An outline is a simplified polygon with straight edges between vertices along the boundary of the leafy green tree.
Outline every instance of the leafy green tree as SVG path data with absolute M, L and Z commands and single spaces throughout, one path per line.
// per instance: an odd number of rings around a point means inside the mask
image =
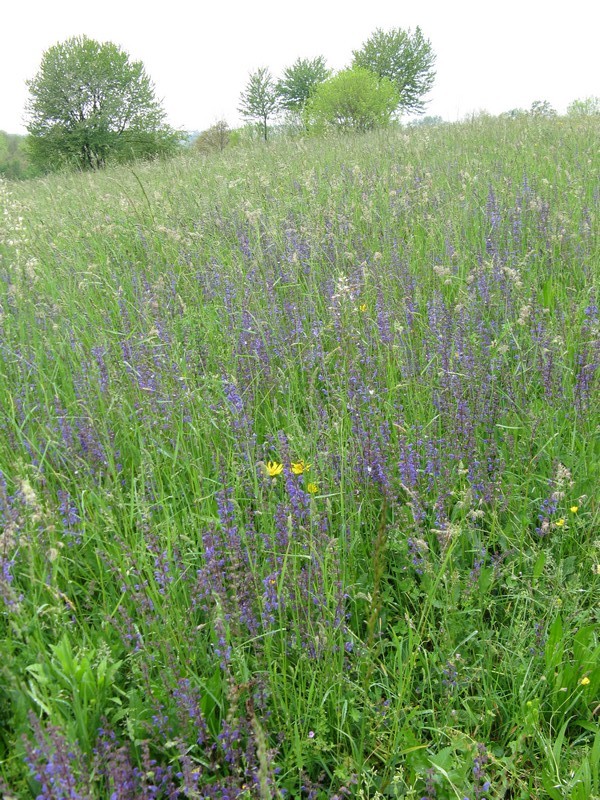
M 222 151 L 229 145 L 231 136 L 231 130 L 225 120 L 220 120 L 205 131 L 201 132 L 194 142 L 194 146 L 197 151 L 203 153 L 207 153 L 217 151 Z
M 268 68 L 263 67 L 251 73 L 245 89 L 240 96 L 240 104 L 238 111 L 244 118 L 256 122 L 261 133 L 266 143 L 268 136 L 268 121 L 279 111 L 279 101 L 274 80 Z
M 425 106 L 423 98 L 432 87 L 435 79 L 434 63 L 436 58 L 429 40 L 424 37 L 421 30 L 418 26 L 414 33 L 399 28 L 386 31 L 378 28 L 359 50 L 353 52 L 352 66 L 370 70 L 380 77 L 389 79 L 396 86 L 399 96 L 397 110 L 406 113 L 423 113 Z
M 398 91 L 392 82 L 386 78 L 380 78 L 371 71 L 359 67 L 343 71 L 318 86 L 308 104 L 307 109 L 308 117 L 316 125 L 330 125 L 340 130 L 354 130 L 362 132 L 388 124 L 398 104 Z
M 280 101 L 281 107 L 290 112 L 300 115 L 302 114 L 309 99 L 316 87 L 330 77 L 331 72 L 327 67 L 324 57 L 319 56 L 311 60 L 298 58 L 290 67 L 285 68 L 282 78 L 276 83 L 276 91 Z
M 165 114 L 155 97 L 153 85 L 141 61 L 132 61 L 128 55 L 112 42 L 101 43 L 83 36 L 71 38 L 48 49 L 43 55 L 39 71 L 33 79 L 27 82 L 31 97 L 27 107 L 31 157 L 34 162 L 46 168 L 55 168 L 69 163 L 83 169 L 96 169 L 105 165 L 108 159 L 127 160 L 172 152 L 177 146 L 181 136 L 164 123 Z
M 531 105 L 529 112 L 530 115 L 536 117 L 555 117 L 557 112 L 547 100 L 542 101 L 540 100 L 535 100 Z
M 600 115 L 600 97 L 594 96 L 585 98 L 577 99 L 570 103 L 567 108 L 567 114 L 570 116 L 591 116 Z

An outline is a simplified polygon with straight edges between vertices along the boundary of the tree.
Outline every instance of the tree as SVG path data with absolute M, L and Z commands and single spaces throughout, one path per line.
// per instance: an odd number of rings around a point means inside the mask
M 153 85 L 141 61 L 131 61 L 128 55 L 112 42 L 101 43 L 83 36 L 71 38 L 48 49 L 43 55 L 39 71 L 33 79 L 27 82 L 31 97 L 27 108 L 31 158 L 39 165 L 50 168 L 73 164 L 83 169 L 96 169 L 104 166 L 109 158 L 124 160 L 173 152 L 181 136 L 164 123 L 165 114 L 155 97 Z
M 530 115 L 536 117 L 546 117 L 551 118 L 556 116 L 556 110 L 552 106 L 549 101 L 545 100 L 543 101 L 537 100 L 532 103 L 529 112 Z
M 409 123 L 411 127 L 431 127 L 440 125 L 444 123 L 444 121 L 442 117 L 438 115 L 433 115 L 431 116 L 426 116 L 417 118 Z
M 355 130 L 363 132 L 388 123 L 398 104 L 398 91 L 392 82 L 386 78 L 380 78 L 371 71 L 361 68 L 355 68 L 342 71 L 332 78 L 320 84 L 316 89 L 307 107 L 308 117 L 318 124 L 329 124 L 341 130 Z
M 327 67 L 324 57 L 319 56 L 311 60 L 299 58 L 289 67 L 284 70 L 283 77 L 277 82 L 276 90 L 282 108 L 293 113 L 302 114 L 309 99 L 316 87 L 330 77 L 331 72 Z
M 503 119 L 521 119 L 527 116 L 528 112 L 524 109 L 520 108 L 514 108 L 502 113 L 498 116 Z
M 582 117 L 580 116 L 593 116 L 600 115 L 600 97 L 595 96 L 591 96 L 586 98 L 576 99 L 569 104 L 567 108 L 567 114 L 570 116 Z
M 268 68 L 263 67 L 250 74 L 246 88 L 240 96 L 240 104 L 238 111 L 245 118 L 256 122 L 266 143 L 268 136 L 268 121 L 279 109 L 279 102 L 273 78 Z
M 387 32 L 378 28 L 363 45 L 361 49 L 353 52 L 352 66 L 369 69 L 381 78 L 386 78 L 393 82 L 399 92 L 398 111 L 408 113 L 423 113 L 425 104 L 422 98 L 432 88 L 435 78 L 434 64 L 435 56 L 430 41 L 425 39 L 419 27 L 413 32 L 400 29 L 393 29 Z
M 230 128 L 225 120 L 219 120 L 208 129 L 200 133 L 194 142 L 194 146 L 200 153 L 207 153 L 215 151 L 222 151 L 229 145 L 231 134 Z

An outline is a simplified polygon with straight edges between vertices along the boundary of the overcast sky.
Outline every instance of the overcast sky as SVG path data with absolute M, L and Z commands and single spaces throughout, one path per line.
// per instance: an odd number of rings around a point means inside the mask
M 298 57 L 324 56 L 333 70 L 348 66 L 353 52 L 377 28 L 421 28 L 437 55 L 437 77 L 426 112 L 454 121 L 483 108 L 494 114 L 517 107 L 529 107 L 534 100 L 548 100 L 561 113 L 573 99 L 600 95 L 600 2 L 596 0 L 425 0 L 305 0 L 292 3 L 285 0 L 172 0 L 158 4 L 155 11 L 148 0 L 102 0 L 98 4 L 80 0 L 0 0 L 0 130 L 24 134 L 24 107 L 28 95 L 25 80 L 36 75 L 43 51 L 58 42 L 81 33 L 100 41 L 112 41 L 144 64 L 173 126 L 187 130 L 204 129 L 223 117 L 232 126 L 238 125 L 237 102 L 251 70 L 267 65 L 275 76 Z

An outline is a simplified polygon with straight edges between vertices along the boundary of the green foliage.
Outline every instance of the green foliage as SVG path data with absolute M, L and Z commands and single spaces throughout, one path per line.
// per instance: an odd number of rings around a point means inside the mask
M 542 101 L 538 100 L 533 102 L 528 110 L 521 108 L 514 108 L 500 114 L 498 118 L 515 120 L 530 117 L 551 119 L 557 116 L 557 112 L 552 106 L 549 101 Z
M 435 126 L 445 123 L 442 117 L 438 115 L 433 115 L 431 116 L 418 117 L 411 121 L 410 124 L 411 127 L 422 127 Z
M 200 133 L 194 141 L 193 146 L 197 151 L 202 153 L 221 152 L 230 145 L 231 141 L 232 132 L 225 120 L 219 120 L 208 129 Z
M 352 66 L 370 70 L 382 78 L 386 78 L 393 82 L 397 89 L 399 96 L 396 108 L 402 113 L 423 113 L 425 106 L 423 98 L 432 87 L 435 79 L 435 55 L 430 41 L 423 36 L 421 29 L 417 27 L 414 32 L 398 28 L 387 31 L 378 28 L 359 50 L 353 52 Z
M 551 118 L 556 116 L 556 110 L 554 109 L 549 101 L 536 100 L 532 103 L 528 113 L 532 116 L 537 117 L 547 117 Z
M 34 177 L 39 171 L 32 165 L 27 152 L 27 137 L 18 135 L 5 133 L 4 131 L 0 131 L 0 176 L 9 180 L 19 180 Z
M 110 42 L 100 43 L 84 36 L 71 38 L 50 48 L 44 53 L 39 72 L 28 84 L 31 96 L 28 108 L 29 151 L 33 162 L 44 169 L 54 169 L 66 166 L 74 166 L 81 169 L 97 169 L 106 165 L 108 160 L 123 161 L 172 153 L 177 146 L 180 136 L 164 123 L 165 114 L 155 97 L 153 85 L 141 61 L 131 61 L 129 55 Z
M 500 114 L 499 117 L 505 119 L 518 119 L 526 117 L 528 112 L 524 109 L 520 108 L 514 108 Z
M 288 111 L 301 114 L 317 86 L 329 78 L 332 72 L 327 68 L 324 56 L 319 56 L 311 60 L 299 58 L 289 67 L 284 70 L 283 77 L 277 82 L 276 89 L 280 101 L 281 107 Z
M 473 122 L 377 132 L 225 149 L 218 159 L 198 159 L 191 148 L 170 161 L 16 183 L 0 187 L 0 299 L 0 409 L 0 796 L 28 799 L 42 794 L 23 756 L 25 747 L 57 755 L 36 764 L 40 775 L 75 772 L 81 797 L 150 796 L 150 790 L 110 784 L 96 756 L 109 747 L 114 771 L 150 782 L 170 768 L 180 795 L 301 797 L 314 787 L 314 798 L 455 798 L 589 800 L 600 796 L 598 552 L 600 466 L 598 340 L 597 121 L 590 117 L 554 119 L 528 115 L 509 122 L 481 116 Z M 245 767 L 262 761 L 277 764 L 272 780 L 246 781 Z M 226 742 L 248 762 L 232 766 L 223 749 Z M 263 474 L 269 459 L 281 461 L 281 474 Z M 311 468 L 300 475 L 290 469 L 303 458 Z
M 274 81 L 269 69 L 264 67 L 251 73 L 245 89 L 240 96 L 240 105 L 237 111 L 246 119 L 256 122 L 265 143 L 268 138 L 268 121 L 279 111 L 279 101 Z
M 371 71 L 358 67 L 340 72 L 332 78 L 320 84 L 316 89 L 307 107 L 307 118 L 318 127 L 329 125 L 343 131 L 353 130 L 363 132 L 388 124 L 398 104 L 398 91 L 392 82 L 386 78 L 379 78 Z
M 570 103 L 567 109 L 567 114 L 571 116 L 595 116 L 600 115 L 600 97 L 596 96 L 589 96 L 591 97 L 577 99 Z
M 76 738 L 82 748 L 89 751 L 102 719 L 112 716 L 118 706 L 116 679 L 121 662 L 111 663 L 110 652 L 107 648 L 92 649 L 88 652 L 75 653 L 66 632 L 59 642 L 51 648 L 52 655 L 47 661 L 34 663 L 27 666 L 28 684 L 28 694 L 35 705 L 44 711 L 48 718 L 56 724 L 64 723 L 74 739 Z

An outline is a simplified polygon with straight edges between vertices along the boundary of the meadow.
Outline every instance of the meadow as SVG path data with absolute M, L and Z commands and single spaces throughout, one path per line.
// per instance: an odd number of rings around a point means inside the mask
M 0 186 L 0 794 L 8 798 L 132 800 L 136 798 L 371 798 L 588 800 L 600 796 L 598 601 L 600 597 L 600 155 L 597 121 L 584 119 L 478 119 L 465 123 L 323 139 L 300 139 L 177 159 Z

